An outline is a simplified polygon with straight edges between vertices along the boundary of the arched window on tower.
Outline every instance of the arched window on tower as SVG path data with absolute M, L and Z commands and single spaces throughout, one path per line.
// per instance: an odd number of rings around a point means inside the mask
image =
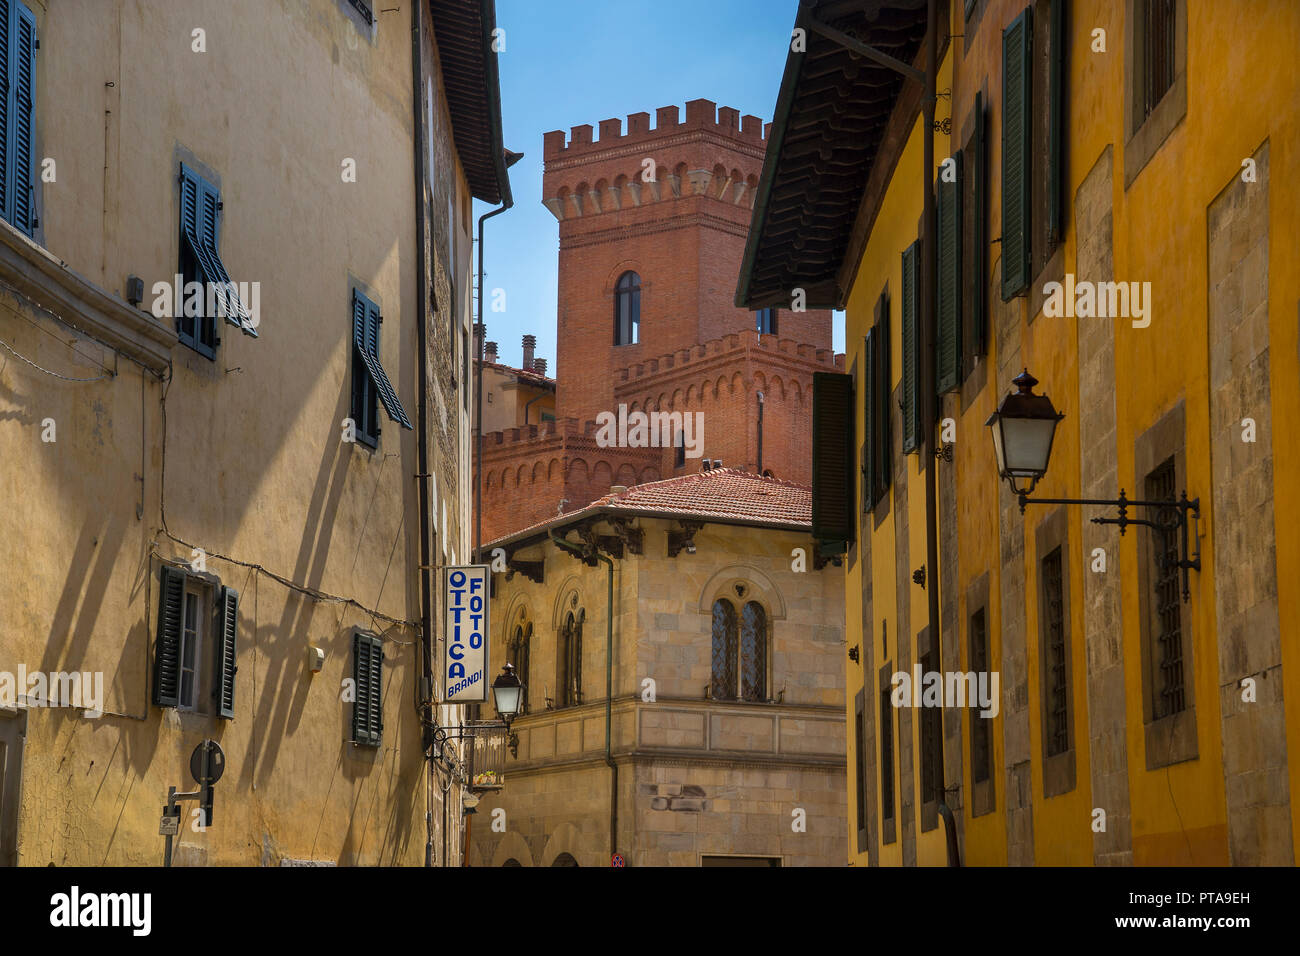
M 508 649 L 508 661 L 514 665 L 516 675 L 523 685 L 520 708 L 520 714 L 526 714 L 528 710 L 528 699 L 530 683 L 530 656 L 533 625 L 531 621 L 521 621 L 515 628 Z
M 616 284 L 614 299 L 615 303 L 614 318 L 614 345 L 638 344 L 639 340 L 639 329 L 641 284 L 639 275 L 633 271 L 627 271 L 621 275 Z
M 559 672 L 556 680 L 559 685 L 558 706 L 562 707 L 575 706 L 582 703 L 582 633 L 585 610 L 569 611 L 566 615 L 561 629 L 558 658 Z

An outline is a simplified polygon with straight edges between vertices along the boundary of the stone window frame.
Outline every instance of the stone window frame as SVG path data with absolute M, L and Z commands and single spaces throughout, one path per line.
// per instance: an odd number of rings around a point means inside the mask
M 1124 59 L 1124 187 L 1126 191 L 1184 118 L 1187 111 L 1187 17 L 1186 0 L 1174 0 L 1174 81 L 1150 114 L 1142 117 L 1143 78 L 1145 74 L 1144 18 L 1139 16 L 1148 0 L 1126 0 L 1125 11 L 1126 21 Z
M 710 624 L 710 698 L 736 704 L 763 704 L 772 700 L 774 653 L 775 618 L 770 601 L 764 599 L 764 589 L 747 580 L 735 579 L 715 591 L 709 605 L 711 610 L 720 600 L 730 604 L 735 615 L 736 661 L 735 687 L 737 696 L 733 698 L 716 698 L 712 696 L 713 679 L 712 668 L 712 624 Z M 761 659 L 763 668 L 762 686 L 758 700 L 747 699 L 743 694 L 744 654 L 743 650 L 744 614 L 746 605 L 754 603 L 761 609 L 763 616 Z M 745 589 L 743 594 L 736 593 L 737 586 Z
M 1155 677 L 1153 671 L 1158 631 L 1154 625 L 1153 576 L 1154 546 L 1149 529 L 1140 526 L 1138 570 L 1141 688 L 1146 770 L 1153 770 L 1198 758 L 1195 687 L 1195 616 L 1185 612 L 1181 619 L 1185 706 L 1182 711 L 1154 719 Z M 1186 400 L 1181 398 L 1153 424 L 1138 436 L 1134 445 L 1134 498 L 1143 492 L 1149 475 L 1170 458 L 1174 458 L 1175 488 L 1187 488 L 1186 433 Z
M 996 811 L 996 759 L 994 725 L 995 717 L 983 718 L 979 716 L 979 706 L 966 708 L 972 725 L 968 738 L 970 742 L 967 764 L 970 768 L 971 790 L 971 814 L 972 818 Z M 985 571 L 968 586 L 966 593 L 966 662 L 968 671 L 972 671 L 971 623 L 977 614 L 983 613 L 987 663 L 991 674 L 993 661 L 989 600 L 989 572 Z M 983 781 L 975 782 L 974 749 L 974 720 L 989 720 L 988 767 L 988 778 Z
M 895 771 L 898 753 L 897 731 L 899 722 L 894 719 L 892 700 L 892 664 L 886 659 L 878 671 L 878 685 L 880 696 L 879 711 L 889 716 L 888 727 L 878 727 L 880 784 L 881 846 L 892 844 L 897 841 L 897 830 L 900 808 L 898 775 Z M 888 783 L 890 816 L 885 818 L 885 802 L 884 797 L 886 783 Z M 884 749 L 887 734 L 890 749 L 889 760 L 884 760 Z M 886 780 L 886 767 L 888 771 L 888 780 Z
M 856 845 L 858 853 L 869 852 L 868 824 L 868 809 L 866 802 L 865 756 L 864 752 L 867 736 L 865 731 L 866 709 L 866 687 L 857 691 L 854 700 L 855 728 L 854 746 L 856 757 L 854 766 L 856 821 Z
M 1043 763 L 1043 792 L 1046 799 L 1073 791 L 1076 786 L 1077 714 L 1074 680 L 1073 648 L 1074 644 L 1071 623 L 1071 552 L 1069 536 L 1069 516 L 1064 505 L 1055 507 L 1035 529 L 1036 559 L 1035 563 L 1037 607 L 1040 751 Z M 1048 682 L 1046 600 L 1043 563 L 1056 549 L 1060 550 L 1062 613 L 1065 659 L 1067 745 L 1064 751 L 1048 756 Z
M 938 805 L 945 791 L 943 731 L 943 717 L 944 707 L 928 708 L 919 701 L 921 687 L 913 688 L 913 704 L 918 711 L 918 762 L 921 815 L 920 824 L 921 833 L 936 829 L 939 824 Z M 927 658 L 933 670 L 941 672 L 942 666 L 939 641 L 932 638 L 929 625 L 917 632 L 915 661 L 921 666 L 922 686 L 927 672 L 925 662 Z M 936 792 L 926 792 L 927 750 L 927 713 L 937 711 L 932 719 L 938 718 L 937 739 L 933 758 L 938 762 L 939 786 Z

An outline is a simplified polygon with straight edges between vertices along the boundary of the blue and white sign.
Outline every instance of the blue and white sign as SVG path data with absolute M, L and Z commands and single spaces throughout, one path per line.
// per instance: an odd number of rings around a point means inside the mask
M 469 703 L 486 702 L 488 695 L 488 632 L 489 565 L 473 565 L 446 568 L 444 574 L 445 644 L 443 683 L 445 690 L 443 700 L 447 703 Z

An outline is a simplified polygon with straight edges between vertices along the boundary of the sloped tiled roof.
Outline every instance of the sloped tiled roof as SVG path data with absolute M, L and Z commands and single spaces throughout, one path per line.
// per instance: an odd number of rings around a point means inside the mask
M 492 368 L 502 372 L 514 375 L 525 381 L 543 388 L 548 387 L 553 390 L 556 386 L 556 379 L 548 377 L 532 370 L 525 370 L 499 363 L 490 362 L 483 360 L 480 364 L 486 368 Z
M 604 515 L 657 517 L 797 530 L 811 529 L 811 488 L 800 484 L 759 475 L 734 468 L 723 468 L 641 484 L 617 493 L 612 492 L 577 511 L 552 518 L 485 544 L 485 550 L 507 543 L 545 537 L 549 529 L 558 529 Z

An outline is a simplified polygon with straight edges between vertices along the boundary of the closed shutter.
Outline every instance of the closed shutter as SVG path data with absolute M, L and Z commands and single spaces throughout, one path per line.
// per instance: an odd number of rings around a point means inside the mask
M 1029 70 L 1032 8 L 1027 7 L 1003 33 L 1002 200 L 1002 298 L 1006 300 L 1024 291 L 1029 281 L 1030 193 L 1030 121 L 1031 79 Z
M 963 349 L 967 357 L 962 376 L 973 371 L 976 356 L 984 356 L 987 350 L 986 286 L 985 271 L 987 248 L 987 198 L 986 119 L 981 92 L 976 92 L 974 109 L 974 128 L 964 160 L 966 181 L 965 194 L 971 197 L 963 224 L 963 234 L 969 237 L 969 243 L 963 243 L 965 268 L 962 273 L 962 281 L 965 288 L 963 319 Z
M 1064 0 L 1050 0 L 1049 49 L 1049 88 L 1048 92 L 1049 110 L 1047 184 L 1047 242 L 1050 250 L 1062 241 L 1064 158 L 1064 84 L 1065 32 Z
M 34 16 L 23 3 L 14 2 L 14 15 L 11 22 L 13 37 L 11 50 L 12 102 L 8 108 L 12 116 L 11 185 L 13 208 L 9 219 L 14 226 L 30 237 L 34 230 L 32 163 L 34 107 L 34 67 L 36 32 Z
M 382 736 L 382 644 L 377 638 L 356 631 L 353 643 L 353 675 L 356 693 L 353 711 L 353 742 L 373 747 L 380 745 Z
M 155 645 L 155 658 L 153 692 L 153 703 L 159 706 L 175 707 L 178 703 L 181 637 L 184 601 L 185 572 L 163 565 L 160 578 L 160 600 L 157 635 Z
M 813 373 L 813 456 L 812 533 L 815 539 L 834 544 L 840 553 L 855 537 L 853 506 L 852 465 L 855 434 L 853 410 L 853 381 L 851 376 L 838 373 Z
M 213 695 L 218 716 L 225 719 L 234 718 L 234 706 L 236 666 L 236 644 L 238 621 L 238 593 L 233 589 L 224 586 L 218 592 L 217 636 L 214 645 L 214 662 Z
M 876 502 L 874 488 L 875 419 L 873 401 L 876 393 L 875 380 L 875 368 L 874 329 L 864 338 L 862 387 L 863 431 L 863 441 L 861 455 L 861 490 L 863 511 L 870 510 Z
M 918 361 L 919 349 L 918 334 L 919 240 L 902 252 L 902 286 L 901 309 L 902 368 L 901 375 L 902 409 L 902 449 L 905 454 L 915 451 L 920 445 L 920 417 L 917 404 L 919 373 Z
M 937 187 L 938 253 L 936 369 L 936 394 L 940 395 L 957 387 L 960 381 L 961 352 L 961 242 L 962 228 L 961 205 L 963 178 L 963 155 L 959 149 L 954 155 L 954 182 L 946 182 L 941 174 Z
M 11 43 L 12 39 L 11 18 L 13 6 L 16 0 L 0 0 L 0 82 L 4 85 L 0 97 L 0 214 L 7 220 L 12 220 L 13 191 L 11 185 L 11 179 L 14 163 L 10 150 L 13 141 L 10 126 L 13 112 L 12 105 L 14 89 L 11 70 L 12 58 Z
M 887 296 L 883 296 L 879 302 L 878 316 L 874 330 L 875 390 L 873 402 L 875 417 L 873 429 L 874 447 L 872 455 L 875 468 L 875 487 L 873 497 L 873 504 L 885 496 L 892 484 L 892 453 L 891 404 L 892 387 L 891 344 L 889 301 Z

